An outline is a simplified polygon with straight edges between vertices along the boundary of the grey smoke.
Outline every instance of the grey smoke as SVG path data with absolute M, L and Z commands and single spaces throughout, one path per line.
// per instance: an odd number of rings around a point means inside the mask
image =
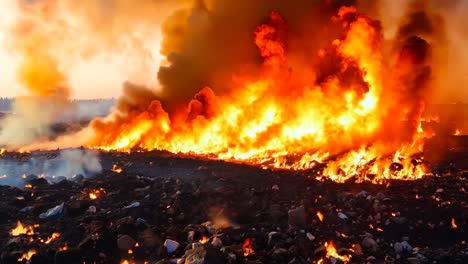
M 75 176 L 80 175 L 87 177 L 91 177 L 101 172 L 102 168 L 97 152 L 92 150 L 72 149 L 61 150 L 59 157 L 52 159 L 48 159 L 44 157 L 33 157 L 28 161 L 24 162 L 13 160 L 0 160 L 0 185 L 6 185 L 19 187 L 23 187 L 25 183 L 25 179 L 21 176 L 26 175 L 44 175 L 46 179 L 52 182 L 63 179 L 61 176 L 71 179 Z

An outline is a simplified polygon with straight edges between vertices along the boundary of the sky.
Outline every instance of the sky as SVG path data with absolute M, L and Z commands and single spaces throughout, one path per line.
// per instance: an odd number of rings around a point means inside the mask
M 64 45 L 63 51 L 59 47 L 57 52 L 60 56 L 60 68 L 66 77 L 66 82 L 72 92 L 71 97 L 79 99 L 102 98 L 116 98 L 121 94 L 123 82 L 128 81 L 158 89 L 157 74 L 160 63 L 163 58 L 159 53 L 161 40 L 161 30 L 160 26 L 164 18 L 170 13 L 167 4 L 160 9 L 165 11 L 164 15 L 157 15 L 158 6 L 145 7 L 144 2 L 150 5 L 151 1 L 146 0 L 139 2 L 141 9 L 151 9 L 147 12 L 156 13 L 154 21 L 139 32 L 137 23 L 133 25 L 125 20 L 134 21 L 136 16 L 142 13 L 142 20 L 153 14 L 146 14 L 141 10 L 128 10 L 138 5 L 127 6 L 131 1 L 121 0 L 110 2 L 119 6 L 106 7 L 114 15 L 113 19 L 105 18 L 100 12 L 108 12 L 98 10 L 100 1 L 96 0 L 85 0 L 82 6 L 84 10 L 73 11 L 74 1 L 65 0 L 57 3 L 71 6 L 59 9 L 65 19 L 69 18 L 67 26 L 63 28 L 64 36 L 51 34 L 50 38 L 58 38 L 62 37 L 63 41 L 57 40 L 60 47 Z M 18 80 L 18 69 L 21 57 L 8 44 L 8 40 L 13 37 L 11 33 L 13 25 L 28 15 L 23 15 L 18 7 L 19 0 L 0 0 L 0 97 L 14 97 L 28 94 L 26 89 Z M 48 23 L 35 23 L 40 32 L 45 31 L 50 27 L 54 30 L 62 30 L 59 19 L 63 19 L 55 14 L 46 14 L 52 18 L 50 24 L 47 18 L 40 18 Z M 120 47 L 118 43 L 112 47 L 115 36 L 123 36 L 120 42 L 125 42 L 125 47 Z M 80 50 L 96 48 L 91 56 L 80 54 L 87 52 Z M 49 49 L 55 49 L 54 39 L 52 39 Z M 72 17 L 63 11 L 76 12 Z M 151 34 L 141 33 L 150 28 Z M 107 19 L 102 23 L 109 23 L 101 25 L 99 19 Z M 164 0 L 159 2 L 163 4 L 172 2 Z M 79 32 L 70 34 L 70 30 L 76 30 Z M 41 0 L 46 3 L 53 3 L 53 1 Z M 88 15 L 90 22 L 85 21 Z M 73 46 L 76 41 L 76 47 Z

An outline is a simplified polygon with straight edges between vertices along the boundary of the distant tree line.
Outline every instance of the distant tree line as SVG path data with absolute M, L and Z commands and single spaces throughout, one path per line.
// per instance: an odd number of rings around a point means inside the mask
M 111 98 L 113 99 L 75 99 L 71 100 L 72 105 L 73 104 L 82 105 L 103 105 L 110 106 L 114 104 L 115 103 L 115 99 Z M 16 99 L 12 98 L 0 97 L 0 111 L 11 111 L 15 100 Z
M 10 98 L 8 98 L 0 97 L 0 111 L 10 111 L 12 108 L 13 102 L 14 104 L 14 99 Z

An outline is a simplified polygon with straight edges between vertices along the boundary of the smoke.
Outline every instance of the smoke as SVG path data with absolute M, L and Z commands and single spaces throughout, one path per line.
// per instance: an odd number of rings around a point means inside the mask
M 18 148 L 39 141 L 47 140 L 50 134 L 50 124 L 70 118 L 69 112 L 73 110 L 69 100 L 73 92 L 69 87 L 69 80 L 75 80 L 75 76 L 67 76 L 85 61 L 91 61 L 98 57 L 107 57 L 109 61 L 115 54 L 124 54 L 126 78 L 148 83 L 155 79 L 154 69 L 161 58 L 154 58 L 160 37 L 159 26 L 166 15 L 175 6 L 181 6 L 182 2 L 143 0 L 136 5 L 126 0 L 104 1 L 85 0 L 78 3 L 70 0 L 62 1 L 34 0 L 32 1 L 18 0 L 15 5 L 8 6 L 13 17 L 4 41 L 10 52 L 19 58 L 19 65 L 17 65 L 17 80 L 25 89 L 25 95 L 18 95 L 13 111 L 15 113 L 2 120 L 0 135 L 0 146 L 7 146 L 11 148 Z M 88 108 L 85 116 L 96 116 L 102 114 L 99 108 Z M 87 84 L 99 91 L 100 80 Z
M 89 150 L 73 149 L 61 150 L 59 157 L 52 159 L 47 159 L 43 157 L 32 157 L 29 161 L 24 162 L 9 160 L 0 160 L 0 185 L 8 185 L 12 186 L 23 187 L 27 179 L 23 175 L 34 175 L 44 177 L 50 181 L 62 180 L 61 176 L 71 179 L 75 176 L 80 175 L 87 177 L 91 177 L 101 172 L 102 168 L 98 157 L 97 152 Z
M 53 41 L 49 38 L 46 30 L 32 18 L 28 17 L 24 17 L 17 21 L 11 35 L 10 44 L 15 52 L 20 56 L 20 64 L 18 70 L 18 80 L 27 89 L 28 97 L 18 97 L 13 107 L 14 114 L 7 117 L 3 122 L 0 134 L 0 145 L 6 145 L 10 147 L 19 147 L 44 137 L 48 135 L 50 123 L 67 107 L 70 92 L 66 85 L 65 77 L 61 71 L 55 57 L 52 56 L 49 51 L 53 48 Z

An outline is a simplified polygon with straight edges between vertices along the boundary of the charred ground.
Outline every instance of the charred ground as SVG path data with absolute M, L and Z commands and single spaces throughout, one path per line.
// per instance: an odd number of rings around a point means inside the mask
M 53 184 L 30 176 L 29 188 L 0 187 L 1 223 L 0 241 L 2 254 L 0 263 L 17 263 L 23 254 L 34 249 L 36 253 L 30 257 L 30 263 L 145 263 L 175 263 L 174 259 L 187 263 L 313 263 L 321 259 L 326 263 L 340 260 L 328 255 L 325 244 L 334 246 L 340 256 L 352 256 L 350 263 L 464 263 L 468 260 L 466 198 L 468 167 L 465 136 L 446 139 L 453 144 L 446 151 L 450 160 L 426 160 L 437 176 L 429 176 L 417 181 L 390 181 L 385 185 L 324 182 L 314 180 L 315 171 L 266 170 L 250 166 L 196 158 L 163 152 L 99 153 L 104 171 L 92 179 L 66 180 Z M 29 160 L 31 156 L 56 157 L 59 151 L 25 153 L 3 153 L 2 159 Z M 26 226 L 37 224 L 32 235 L 12 236 L 9 232 L 16 227 L 18 219 Z M 38 215 L 62 203 L 65 209 L 61 214 L 49 219 L 41 219 Z M 55 232 L 61 235 L 47 244 L 43 242 Z M 176 241 L 180 245 L 171 253 L 171 241 Z M 88 196 L 97 190 L 97 200 Z M 318 216 L 319 211 L 323 216 L 322 222 Z

